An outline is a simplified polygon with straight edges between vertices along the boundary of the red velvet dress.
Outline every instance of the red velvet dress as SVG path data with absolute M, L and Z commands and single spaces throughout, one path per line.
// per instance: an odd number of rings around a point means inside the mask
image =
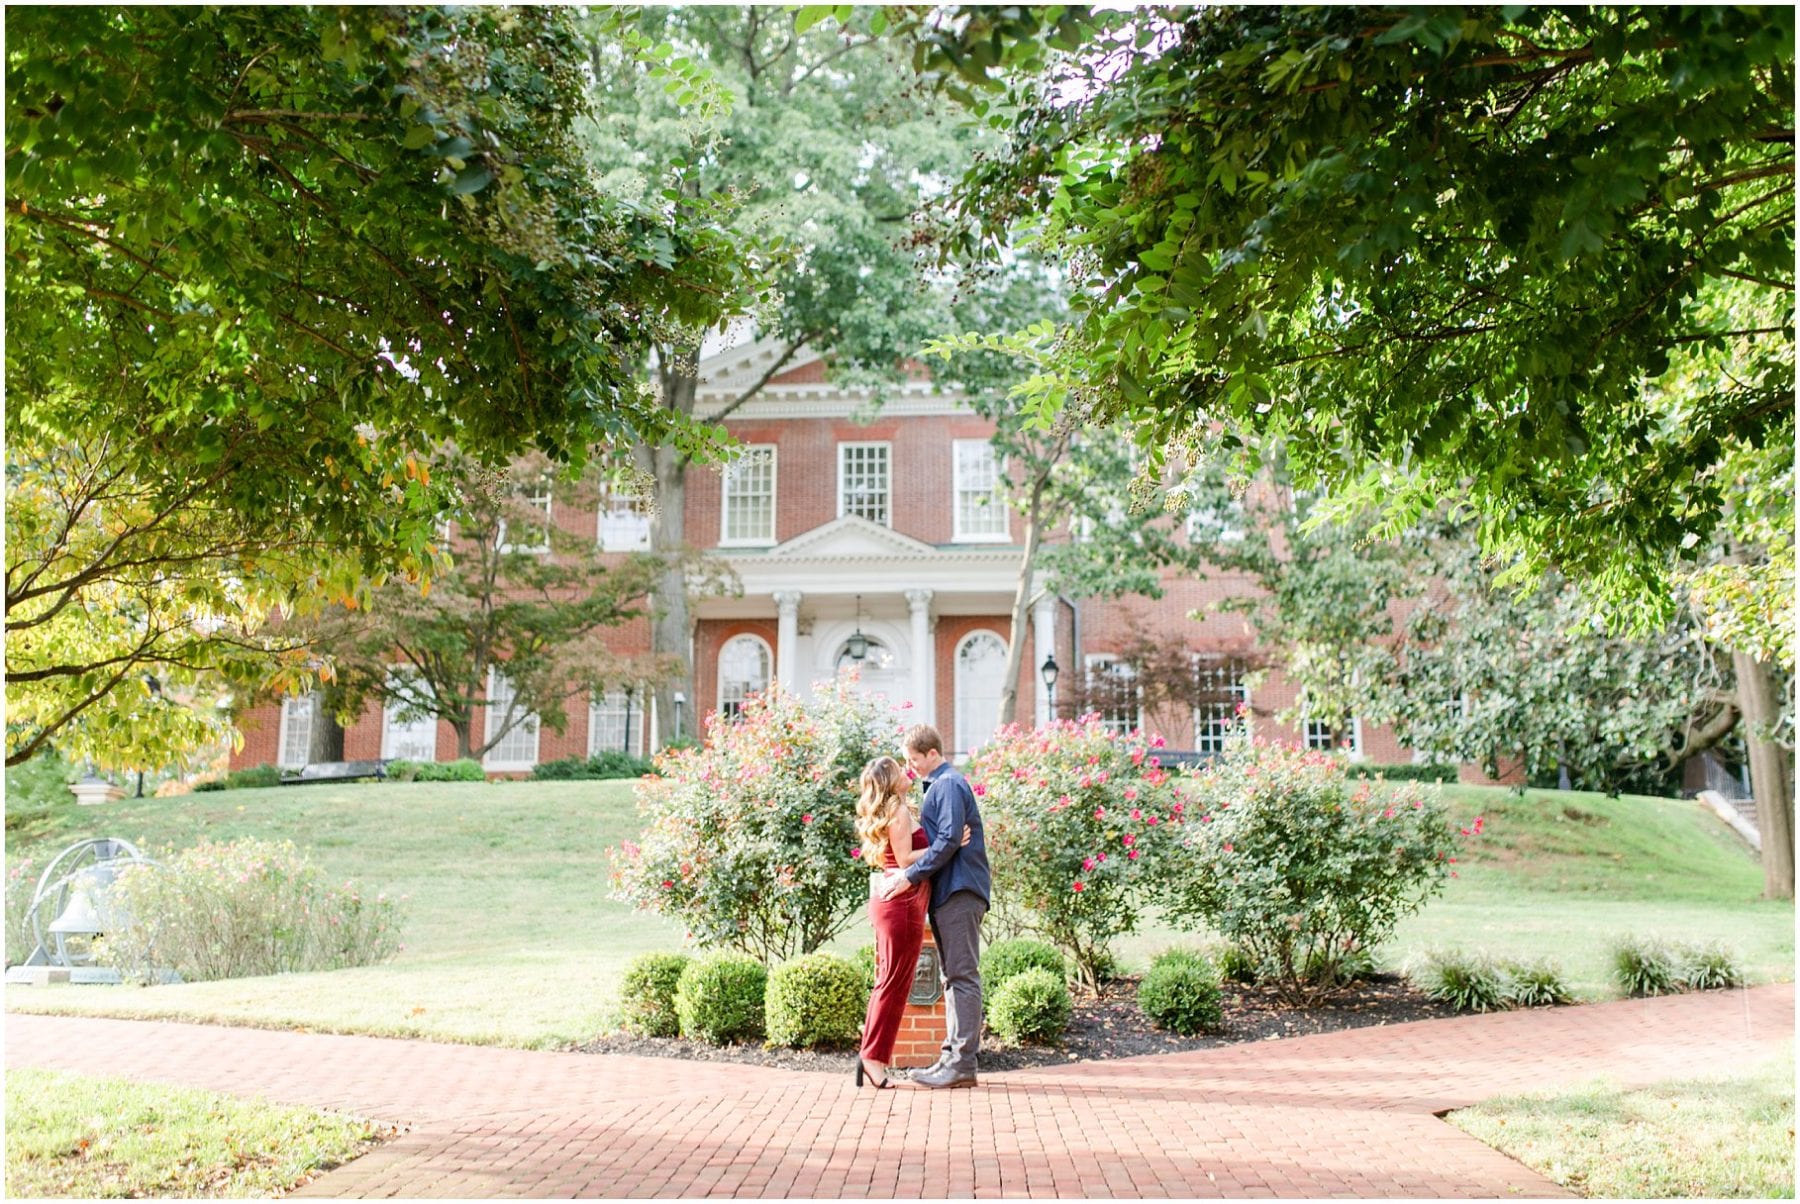
M 867 1060 L 890 1063 L 906 1002 L 912 986 L 923 941 L 930 894 L 929 883 L 914 885 L 888 900 L 871 899 L 869 906 L 875 936 L 876 978 L 864 1021 L 861 1055 Z M 922 827 L 913 831 L 912 846 L 915 850 L 924 849 L 929 842 Z M 898 868 L 892 848 L 885 852 L 884 863 L 888 869 Z

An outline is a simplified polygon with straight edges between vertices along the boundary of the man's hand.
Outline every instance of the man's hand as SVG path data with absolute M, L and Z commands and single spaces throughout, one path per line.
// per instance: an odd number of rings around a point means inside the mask
M 904 874 L 896 870 L 887 872 L 877 888 L 876 897 L 884 901 L 893 897 L 909 885 Z

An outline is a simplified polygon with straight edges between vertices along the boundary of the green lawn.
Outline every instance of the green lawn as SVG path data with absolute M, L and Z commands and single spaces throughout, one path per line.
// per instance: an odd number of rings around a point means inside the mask
M 184 1018 L 547 1048 L 590 1037 L 607 1024 L 621 967 L 642 951 L 680 948 L 682 935 L 675 925 L 607 900 L 605 848 L 637 833 L 630 782 L 517 782 L 294 787 L 121 801 L 98 808 L 64 807 L 9 830 L 9 857 L 60 846 L 81 835 L 111 834 L 149 845 L 250 835 L 290 839 L 311 850 L 331 874 L 408 898 L 403 952 L 388 964 L 341 971 L 159 987 L 7 987 L 9 1009 Z M 1579 993 L 1591 998 L 1612 993 L 1605 975 L 1606 945 L 1624 933 L 1724 939 L 1736 948 L 1754 981 L 1791 980 L 1794 967 L 1792 904 L 1760 902 L 1760 870 L 1733 834 L 1696 803 L 1670 800 L 1448 788 L 1445 794 L 1463 821 L 1483 813 L 1487 823 L 1446 892 L 1405 924 L 1382 960 L 1395 967 L 1426 948 L 1453 945 L 1511 955 L 1553 955 Z M 1154 925 L 1117 946 L 1125 964 L 1143 966 L 1152 952 L 1186 937 Z M 870 938 L 858 921 L 834 946 L 847 953 Z
M 6 1072 L 6 1197 L 142 1198 L 150 1196 L 189 1198 L 276 1196 L 363 1153 L 380 1139 L 370 1122 L 304 1109 L 273 1106 L 204 1091 L 81 1076 L 64 1072 L 14 1069 Z
M 1449 1122 L 1583 1196 L 1602 1198 L 1793 1198 L 1795 1189 L 1794 1073 L 1791 1045 L 1786 1054 L 1763 1064 L 1697 1080 L 1664 1083 L 1628 1091 L 1603 1080 L 1561 1092 L 1495 1099 L 1450 1114 Z

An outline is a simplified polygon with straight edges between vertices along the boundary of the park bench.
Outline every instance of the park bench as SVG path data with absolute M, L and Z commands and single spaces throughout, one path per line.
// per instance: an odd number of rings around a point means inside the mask
M 298 785 L 370 779 L 380 780 L 385 778 L 385 759 L 324 762 L 308 764 L 295 773 L 282 775 L 280 785 Z

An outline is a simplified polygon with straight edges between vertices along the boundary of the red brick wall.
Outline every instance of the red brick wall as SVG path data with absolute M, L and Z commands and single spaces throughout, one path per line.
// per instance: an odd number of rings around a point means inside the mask
M 946 544 L 954 539 L 954 439 L 987 439 L 994 424 L 973 415 L 909 418 L 883 418 L 863 427 L 846 418 L 791 419 L 726 423 L 732 434 L 744 444 L 773 444 L 776 448 L 776 540 L 781 543 L 838 517 L 838 443 L 890 442 L 891 524 L 894 530 L 927 543 Z M 696 467 L 688 473 L 685 524 L 689 542 L 697 548 L 717 547 L 722 521 L 721 472 L 716 468 Z M 1013 541 L 1023 539 L 1017 515 L 1011 519 Z

